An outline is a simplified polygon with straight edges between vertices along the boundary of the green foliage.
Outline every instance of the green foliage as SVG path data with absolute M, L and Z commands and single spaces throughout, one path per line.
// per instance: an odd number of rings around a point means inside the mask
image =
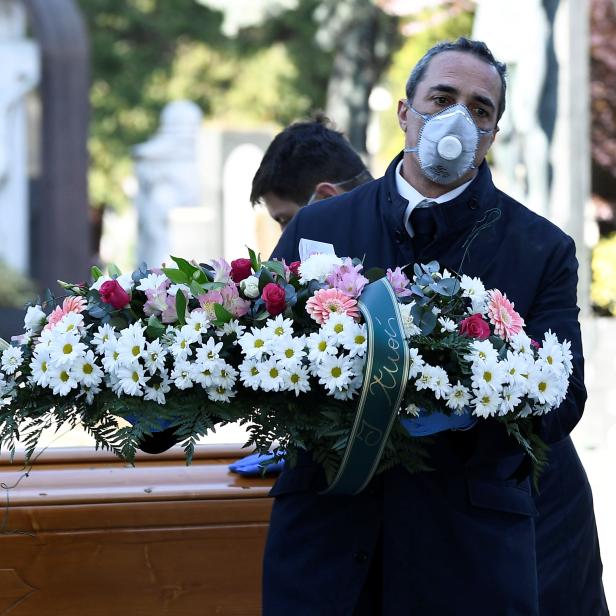
M 603 311 L 616 316 L 616 233 L 604 238 L 600 239 L 598 243 L 595 247 L 592 254 L 592 273 L 591 298 L 594 305 Z

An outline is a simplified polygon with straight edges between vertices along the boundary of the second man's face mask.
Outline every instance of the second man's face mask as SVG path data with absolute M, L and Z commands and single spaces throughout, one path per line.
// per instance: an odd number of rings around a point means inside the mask
M 405 148 L 403 152 L 416 154 L 422 171 L 427 178 L 436 183 L 444 185 L 452 184 L 462 177 L 470 170 L 475 168 L 475 160 L 480 140 L 482 136 L 493 133 L 494 129 L 486 130 L 478 128 L 466 106 L 462 104 L 455 104 L 435 114 L 421 114 L 407 102 L 408 109 L 422 118 L 425 122 L 419 132 L 417 146 L 413 148 Z

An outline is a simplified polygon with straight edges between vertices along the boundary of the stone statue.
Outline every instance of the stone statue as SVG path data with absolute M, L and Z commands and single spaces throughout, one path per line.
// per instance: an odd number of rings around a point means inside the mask
M 198 106 L 190 101 L 180 100 L 169 103 L 162 111 L 159 131 L 148 141 L 133 148 L 135 171 L 139 186 L 135 201 L 138 218 L 138 262 L 144 261 L 154 268 L 164 262 L 169 262 L 170 240 L 169 218 L 172 208 L 198 207 L 202 201 L 202 171 L 200 163 L 200 142 L 202 114 Z
M 0 92 L 0 259 L 13 268 L 23 273 L 29 273 L 29 210 L 27 164 L 27 141 L 26 96 L 38 83 L 40 76 L 40 59 L 38 46 L 26 37 L 27 20 L 23 3 L 17 0 L 0 0 Z
M 544 85 L 547 75 L 547 48 L 550 29 L 548 18 L 541 0 L 478 0 L 473 30 L 473 38 L 484 41 L 499 60 L 507 63 L 508 75 L 507 108 L 499 124 L 500 128 L 493 149 L 495 169 L 504 190 L 535 211 L 543 215 L 548 215 L 550 146 L 547 136 L 541 125 L 539 112 Z

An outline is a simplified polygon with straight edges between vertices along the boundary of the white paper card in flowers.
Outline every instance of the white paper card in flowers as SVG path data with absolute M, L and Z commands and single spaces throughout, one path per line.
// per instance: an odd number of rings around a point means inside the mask
M 299 255 L 301 261 L 304 261 L 310 256 L 314 254 L 330 254 L 336 256 L 335 250 L 332 244 L 301 238 L 299 244 Z

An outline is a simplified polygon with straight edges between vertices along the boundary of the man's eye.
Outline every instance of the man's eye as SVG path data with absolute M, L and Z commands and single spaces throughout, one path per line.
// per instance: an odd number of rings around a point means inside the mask
M 489 114 L 485 109 L 481 108 L 475 108 L 475 114 L 480 117 L 487 117 Z
M 434 98 L 434 101 L 439 105 L 443 105 L 447 104 L 448 100 L 446 97 L 442 96 L 438 96 Z

